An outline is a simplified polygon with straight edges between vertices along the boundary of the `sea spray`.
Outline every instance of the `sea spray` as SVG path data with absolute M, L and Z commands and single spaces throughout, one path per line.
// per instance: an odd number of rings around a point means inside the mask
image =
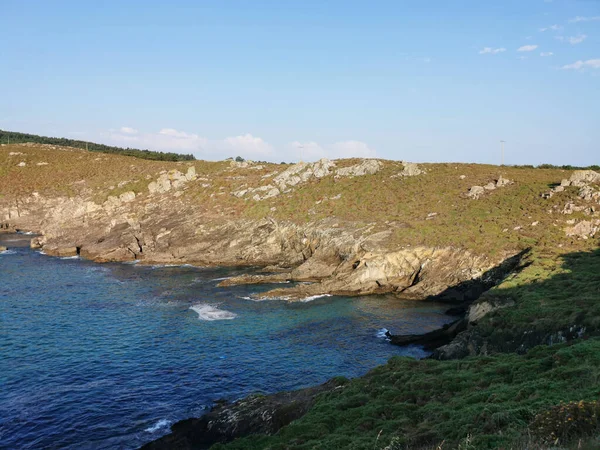
M 213 305 L 203 303 L 191 306 L 190 309 L 196 312 L 200 320 L 210 321 L 223 320 L 229 320 L 237 318 L 237 314 L 228 311 L 222 310 L 217 307 Z

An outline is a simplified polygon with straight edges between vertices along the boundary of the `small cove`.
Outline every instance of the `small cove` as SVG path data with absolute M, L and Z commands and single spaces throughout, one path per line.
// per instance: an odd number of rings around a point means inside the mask
M 248 268 L 212 268 L 143 266 L 130 264 L 96 264 L 85 260 L 52 258 L 26 248 L 14 248 L 4 243 L 8 251 L 0 256 L 0 442 L 8 448 L 70 448 L 74 449 L 135 448 L 168 432 L 171 422 L 200 415 L 218 399 L 234 400 L 254 392 L 273 392 L 317 385 L 334 376 L 358 377 L 394 355 L 426 356 L 419 347 L 395 348 L 382 337 L 384 327 L 399 333 L 425 333 L 452 319 L 444 314 L 447 305 L 401 300 L 391 297 L 321 297 L 308 302 L 254 301 L 244 299 L 271 286 L 243 286 L 217 288 L 218 280 L 248 272 Z

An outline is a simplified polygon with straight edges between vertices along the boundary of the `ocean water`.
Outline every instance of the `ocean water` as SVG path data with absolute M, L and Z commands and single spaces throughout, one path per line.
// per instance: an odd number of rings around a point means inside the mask
M 383 296 L 361 297 L 323 297 L 304 302 L 252 301 L 245 298 L 270 286 L 215 287 L 221 279 L 250 271 L 246 268 L 153 267 L 130 264 L 97 264 L 75 258 L 53 258 L 27 248 L 13 248 L 10 236 L 0 234 L 0 243 L 10 249 L 0 254 L 0 449 L 132 449 L 168 433 L 170 424 L 178 420 L 203 414 L 217 399 L 235 400 L 254 392 L 268 393 L 320 384 L 334 376 L 358 377 L 393 355 L 426 356 L 418 347 L 398 348 L 385 341 L 384 328 L 397 333 L 423 333 L 450 321 L 443 305 L 405 301 Z

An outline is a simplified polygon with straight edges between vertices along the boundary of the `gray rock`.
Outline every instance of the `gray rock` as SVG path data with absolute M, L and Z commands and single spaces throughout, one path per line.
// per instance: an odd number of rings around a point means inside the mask
M 584 220 L 571 227 L 566 228 L 565 231 L 566 235 L 570 237 L 579 237 L 583 239 L 587 239 L 594 236 L 599 231 L 600 227 L 600 220 L 590 221 Z
M 383 165 L 380 161 L 372 159 L 367 159 L 358 164 L 351 166 L 339 169 L 336 171 L 336 175 L 342 177 L 348 176 L 349 177 L 357 176 L 372 175 L 380 171 Z
M 485 194 L 485 190 L 484 187 L 480 186 L 472 186 L 469 190 L 467 196 L 473 199 L 478 199 Z
M 571 175 L 570 180 L 570 185 L 579 186 L 590 183 L 600 183 L 600 173 L 590 170 L 577 170 Z
M 506 179 L 501 176 L 500 176 L 498 180 L 496 182 L 496 187 L 501 187 L 509 185 L 513 183 L 511 180 Z
M 416 163 L 404 162 L 403 165 L 404 166 L 402 171 L 397 175 L 401 177 L 410 176 L 417 176 L 423 174 L 424 172 Z

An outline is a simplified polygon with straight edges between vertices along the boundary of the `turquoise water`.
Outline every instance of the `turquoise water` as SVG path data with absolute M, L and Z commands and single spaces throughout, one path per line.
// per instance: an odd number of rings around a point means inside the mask
M 153 267 L 123 264 L 97 264 L 83 260 L 52 258 L 26 248 L 15 248 L 0 254 L 0 448 L 22 449 L 45 448 L 92 449 L 133 448 L 167 433 L 172 422 L 201 414 L 218 399 L 234 400 L 256 391 L 269 392 L 299 388 L 321 383 L 336 375 L 359 376 L 394 355 L 425 356 L 418 347 L 396 348 L 382 338 L 383 327 L 398 333 L 422 333 L 449 321 L 442 305 L 397 300 L 391 297 L 322 298 L 306 303 L 288 303 L 280 301 L 256 302 L 242 298 L 270 287 L 216 288 L 219 279 L 245 272 L 249 269 L 174 267 Z

